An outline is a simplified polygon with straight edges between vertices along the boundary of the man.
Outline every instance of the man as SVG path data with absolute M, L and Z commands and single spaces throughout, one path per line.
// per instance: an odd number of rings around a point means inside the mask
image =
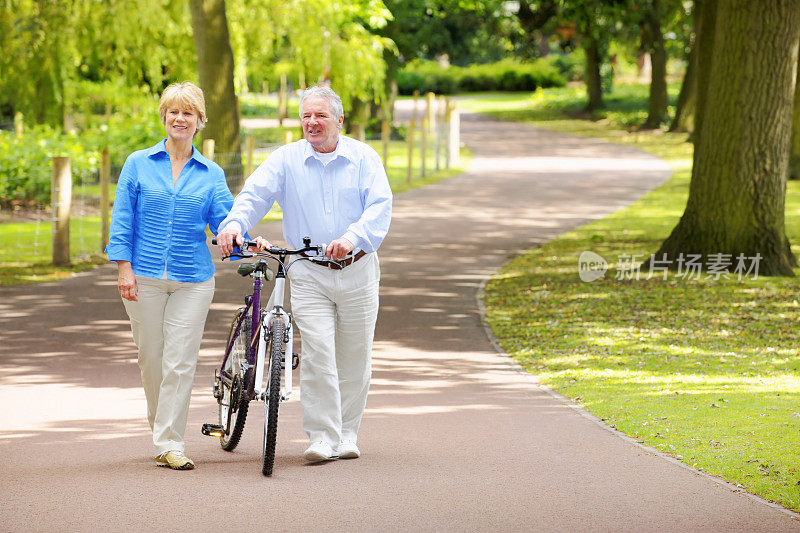
M 231 255 L 234 239 L 241 244 L 241 235 L 260 221 L 276 200 L 282 208 L 284 239 L 291 247 L 301 248 L 303 236 L 310 236 L 313 244 L 328 243 L 325 257 L 343 261 L 340 265 L 322 265 L 303 260 L 293 266 L 291 272 L 291 305 L 302 339 L 302 359 L 300 375 L 303 427 L 311 441 L 303 457 L 310 461 L 322 461 L 337 458 L 358 458 L 357 434 L 365 406 L 371 372 L 371 351 L 378 308 L 378 289 L 380 273 L 377 251 L 390 226 L 392 195 L 380 156 L 366 144 L 339 134 L 344 117 L 341 99 L 330 87 L 316 86 L 306 90 L 301 98 L 300 111 L 304 139 L 281 147 L 271 154 L 247 180 L 227 218 L 221 223 L 218 244 L 223 256 Z M 272 246 L 268 241 L 258 238 L 262 249 Z

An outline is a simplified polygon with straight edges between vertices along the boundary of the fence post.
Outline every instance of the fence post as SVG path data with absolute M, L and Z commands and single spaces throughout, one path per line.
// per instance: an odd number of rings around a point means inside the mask
M 439 96 L 437 104 L 436 116 L 435 139 L 435 148 L 436 152 L 435 159 L 435 168 L 437 172 L 441 169 L 440 161 L 442 150 L 444 132 L 445 102 L 445 96 Z
M 251 136 L 247 136 L 245 140 L 246 160 L 245 174 L 245 178 L 250 176 L 254 169 L 254 138 Z
M 109 195 L 110 171 L 110 157 L 108 148 L 102 149 L 100 173 L 101 203 L 101 251 L 103 251 L 108 243 L 110 230 L 109 221 L 110 193 Z
M 388 171 L 389 145 L 390 138 L 391 134 L 391 128 L 389 123 L 387 120 L 383 120 L 381 126 L 381 133 L 382 149 L 383 163 L 385 171 Z
M 428 139 L 427 141 L 428 129 L 428 119 L 427 114 L 422 116 L 421 127 L 421 177 L 424 178 L 426 177 L 426 169 L 427 147 Z
M 414 98 L 413 100 L 414 104 L 412 118 L 407 130 L 408 150 L 407 182 L 411 182 L 413 173 L 413 159 L 414 137 L 416 127 L 417 113 L 418 112 L 417 105 L 417 100 L 419 93 L 418 91 L 414 91 Z
M 52 261 L 55 266 L 68 266 L 70 262 L 69 230 L 72 189 L 72 181 L 70 159 L 66 157 L 52 157 L 51 201 L 53 218 L 53 240 Z
M 22 112 L 17 111 L 14 116 L 14 124 L 16 137 L 22 137 L 24 130 L 24 121 Z
M 293 140 L 293 133 L 291 130 L 288 130 L 284 131 L 284 144 L 288 144 L 292 142 Z
M 279 97 L 278 112 L 278 117 L 279 125 L 282 126 L 283 125 L 283 121 L 287 116 L 287 108 L 288 92 L 287 79 L 286 74 L 281 74 L 280 81 Z
M 262 94 L 265 95 L 269 94 L 269 84 L 267 81 L 263 81 L 262 84 Z
M 213 161 L 214 160 L 215 144 L 214 139 L 204 139 L 202 146 L 202 152 L 205 157 Z
M 449 148 L 448 152 L 449 158 L 449 166 L 454 167 L 459 165 L 460 161 L 460 117 L 459 110 L 452 104 L 449 123 Z
M 299 77 L 298 83 L 300 88 L 300 89 L 304 90 L 307 88 L 306 85 L 305 76 L 304 72 L 300 72 L 298 77 Z
M 427 92 L 425 96 L 426 98 L 426 112 L 427 122 L 429 129 L 429 133 L 433 133 L 435 124 L 434 115 L 434 104 L 435 94 L 432 92 Z

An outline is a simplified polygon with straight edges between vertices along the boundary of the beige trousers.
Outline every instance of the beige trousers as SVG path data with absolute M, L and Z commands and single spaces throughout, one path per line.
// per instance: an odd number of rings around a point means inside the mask
M 380 268 L 377 253 L 371 253 L 341 270 L 334 270 L 305 261 L 293 265 L 290 273 L 292 311 L 301 335 L 301 352 L 300 382 L 303 425 L 311 443 L 326 442 L 335 450 L 341 442 L 355 442 L 366 404 L 371 374 L 371 360 L 373 337 L 378 313 Z
M 213 277 L 205 282 L 193 283 L 136 276 L 138 288 L 138 301 L 122 300 L 130 318 L 133 337 L 138 349 L 138 361 L 147 402 L 147 418 L 153 433 L 154 452 L 156 456 L 171 450 L 185 451 L 184 436 L 194 376 L 206 318 L 213 297 L 215 284 Z

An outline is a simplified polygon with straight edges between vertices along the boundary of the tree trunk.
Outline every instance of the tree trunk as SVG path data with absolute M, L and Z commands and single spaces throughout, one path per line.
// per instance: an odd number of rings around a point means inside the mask
M 646 11 L 643 26 L 643 39 L 651 59 L 651 79 L 649 95 L 648 116 L 641 129 L 656 129 L 667 119 L 667 95 L 666 68 L 667 56 L 664 44 L 664 37 L 661 27 L 660 0 L 653 0 L 652 5 Z
M 793 275 L 792 268 L 796 263 L 785 234 L 785 196 L 791 125 L 791 106 L 794 93 L 800 33 L 800 2 L 796 0 L 777 0 L 767 3 L 757 3 L 746 0 L 730 0 L 719 4 L 717 32 L 712 53 L 714 58 L 708 77 L 708 97 L 703 105 L 702 123 L 696 143 L 688 203 L 679 223 L 655 255 L 658 260 L 665 255 L 673 267 L 678 266 L 681 254 L 699 254 L 704 264 L 713 261 L 712 254 L 731 254 L 730 271 L 734 269 L 738 255 L 751 259 L 759 256 L 758 275 Z
M 797 82 L 795 88 L 792 118 L 792 135 L 788 176 L 792 180 L 800 179 L 800 66 L 798 66 Z
M 602 81 L 600 71 L 601 56 L 600 49 L 600 44 L 596 38 L 590 34 L 584 36 L 586 57 L 586 82 L 588 101 L 586 110 L 590 112 L 604 108 L 604 104 L 602 96 Z
M 223 168 L 229 180 L 236 179 L 242 175 L 239 128 L 239 114 L 234 87 L 233 58 L 230 42 L 224 0 L 191 0 L 190 4 L 200 86 L 204 90 L 208 120 L 206 127 L 203 131 L 203 138 L 215 140 L 216 162 Z
M 697 44 L 702 22 L 702 0 L 694 0 L 694 37 L 690 45 L 690 50 L 687 59 L 687 65 L 677 102 L 675 114 L 669 129 L 670 132 L 693 132 L 695 115 L 697 86 L 697 61 L 698 57 Z
M 697 146 L 702 127 L 705 104 L 707 99 L 708 89 L 713 61 L 717 22 L 718 0 L 703 0 L 702 5 L 701 21 L 702 25 L 696 37 L 697 61 L 697 69 L 695 91 L 696 104 L 693 136 L 693 141 Z

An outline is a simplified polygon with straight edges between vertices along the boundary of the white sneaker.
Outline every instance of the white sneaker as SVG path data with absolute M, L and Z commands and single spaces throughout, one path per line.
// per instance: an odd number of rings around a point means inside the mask
M 331 446 L 324 442 L 315 442 L 310 445 L 303 455 L 306 460 L 313 462 L 325 461 L 335 459 L 337 456 Z
M 354 442 L 345 441 L 340 443 L 338 449 L 338 455 L 340 459 L 355 459 L 360 457 L 360 451 Z

